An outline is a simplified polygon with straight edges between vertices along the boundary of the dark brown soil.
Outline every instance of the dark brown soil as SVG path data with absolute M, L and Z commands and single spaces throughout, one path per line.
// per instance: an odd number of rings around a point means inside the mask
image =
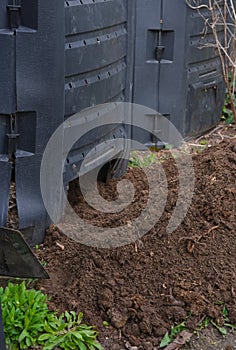
M 163 163 L 168 182 L 168 198 L 164 213 L 153 229 L 136 243 L 113 249 L 101 249 L 89 247 L 73 241 L 59 232 L 55 226 L 50 227 L 44 243 L 37 252 L 40 259 L 46 262 L 46 268 L 52 279 L 39 283 L 39 288 L 51 297 L 50 305 L 53 309 L 82 311 L 85 316 L 85 321 L 96 326 L 99 332 L 99 339 L 106 349 L 112 350 L 129 349 L 129 344 L 135 348 L 148 350 L 157 349 L 163 336 L 171 326 L 182 321 L 187 317 L 187 325 L 190 330 L 195 328 L 204 316 L 210 316 L 217 322 L 222 322 L 222 311 L 225 304 L 228 309 L 231 323 L 236 323 L 236 243 L 235 239 L 236 207 L 236 141 L 232 139 L 204 151 L 194 157 L 194 165 L 196 182 L 193 201 L 186 217 L 176 231 L 171 234 L 166 235 L 166 227 L 176 203 L 178 188 L 177 172 L 174 159 L 168 159 Z M 136 190 L 133 204 L 119 214 L 104 214 L 100 215 L 86 204 L 79 191 L 78 180 L 70 186 L 69 198 L 76 211 L 83 218 L 99 226 L 110 225 L 116 226 L 133 219 L 139 215 L 141 209 L 145 207 L 148 195 L 148 188 L 145 174 L 139 168 L 132 168 L 125 177 L 134 183 Z M 106 199 L 116 198 L 115 181 L 108 184 L 100 184 L 100 191 Z M 105 320 L 109 326 L 103 325 Z

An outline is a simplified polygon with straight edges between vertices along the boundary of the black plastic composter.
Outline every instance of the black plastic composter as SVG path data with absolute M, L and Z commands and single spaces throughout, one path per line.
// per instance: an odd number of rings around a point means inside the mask
M 213 48 L 202 48 L 205 42 L 212 40 L 212 34 L 208 33 L 207 37 L 201 36 L 204 25 L 201 15 L 187 7 L 184 0 L 49 0 L 1 0 L 0 5 L 0 196 L 0 226 L 5 226 L 7 222 L 10 188 L 16 191 L 16 201 L 19 221 L 18 226 L 32 245 L 43 240 L 45 229 L 49 222 L 43 203 L 40 188 L 40 167 L 43 153 L 50 137 L 58 126 L 62 124 L 70 116 L 88 107 L 112 101 L 128 101 L 151 107 L 169 118 L 185 138 L 201 133 L 215 125 L 219 119 L 225 91 L 219 57 Z M 79 168 L 86 154 L 95 146 L 103 142 L 104 149 L 94 153 L 91 162 L 93 167 L 110 162 L 104 141 L 116 138 L 126 139 L 125 116 L 123 122 L 104 127 L 102 125 L 82 140 L 76 142 L 67 157 L 63 176 L 65 185 L 79 174 L 73 170 Z M 133 136 L 143 143 L 152 144 L 154 141 L 151 135 L 133 129 Z M 155 119 L 149 116 L 143 119 L 143 126 L 155 130 Z M 117 164 L 114 170 L 119 174 L 125 171 L 126 162 Z M 122 150 L 116 149 L 118 158 Z

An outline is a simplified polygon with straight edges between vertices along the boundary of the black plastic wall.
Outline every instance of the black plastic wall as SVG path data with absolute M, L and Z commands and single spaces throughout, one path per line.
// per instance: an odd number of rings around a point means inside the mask
M 115 0 L 103 1 L 99 0 L 89 1 L 84 1 L 73 0 L 69 1 L 65 1 L 65 118 L 79 111 L 91 106 L 113 101 L 131 101 L 133 65 L 133 53 L 134 1 L 122 0 Z M 110 127 L 102 127 L 86 137 L 83 141 L 79 140 L 74 146 L 67 159 L 66 169 L 64 178 L 66 183 L 77 176 L 79 165 L 90 149 L 92 139 L 93 147 L 100 143 L 112 138 L 125 138 L 125 131 L 121 124 L 117 127 L 114 126 Z M 99 162 L 105 163 L 110 159 L 105 157 L 109 154 L 108 149 L 104 148 L 101 154 L 94 155 L 94 167 L 98 164 L 97 159 L 99 156 Z
M 69 115 L 74 113 L 89 106 L 104 103 L 104 101 L 124 101 L 126 97 L 126 71 L 132 67 L 127 67 L 128 41 L 127 21 L 128 19 L 127 0 L 99 1 L 78 1 L 65 1 L 66 28 L 66 101 L 65 114 Z
M 221 64 L 217 51 L 213 48 L 205 48 L 206 44 L 214 42 L 213 34 L 209 32 L 205 36 L 203 32 L 205 25 L 201 15 L 206 17 L 210 15 L 205 11 L 201 14 L 189 8 L 183 0 L 137 0 L 136 17 L 135 73 L 134 82 L 134 102 L 151 107 L 167 117 L 174 124 L 184 137 L 189 137 L 203 132 L 214 126 L 220 119 L 225 93 L 225 87 L 223 82 Z M 148 125 L 156 123 L 154 118 L 147 117 L 143 122 Z M 152 142 L 151 138 L 146 143 Z
M 51 135 L 59 124 L 63 123 L 64 108 L 64 2 L 56 0 L 45 1 L 41 0 L 21 0 L 21 2 L 15 2 L 1 1 L 0 14 L 1 18 L 0 43 L 1 50 L 0 59 L 0 90 L 1 156 L 1 194 L 1 226 L 6 224 L 11 173 L 15 180 L 16 198 L 19 217 L 19 229 L 27 229 L 26 235 L 31 242 L 41 241 L 48 220 L 41 197 L 40 186 L 40 169 L 42 154 Z
M 0 184 L 1 182 L 0 190 L 0 226 L 5 225 L 7 221 L 8 206 L 11 175 L 11 165 L 8 158 L 8 142 L 6 135 L 9 131 L 9 115 L 14 109 L 14 88 L 15 68 L 14 45 L 14 37 L 12 32 L 7 29 L 7 15 L 6 11 L 7 1 L 0 1 L 0 46 L 1 50 L 0 59 Z
M 7 219 L 11 176 L 15 181 L 15 185 L 19 224 L 30 244 L 38 243 L 43 239 L 45 227 L 49 221 L 42 200 L 40 188 L 40 167 L 43 153 L 50 137 L 58 126 L 71 115 L 87 107 L 111 101 L 130 101 L 132 97 L 133 52 L 134 2 L 126 0 L 79 0 L 66 1 L 62 0 L 3 0 L 0 4 L 0 141 L 0 179 L 1 183 L 0 194 L 0 225 L 6 225 Z M 64 181 L 65 185 L 78 175 L 80 164 L 88 152 L 100 143 L 109 139 L 120 138 L 126 139 L 126 132 L 123 125 L 113 125 L 109 127 L 100 127 L 75 144 L 68 155 L 64 172 Z M 90 170 L 110 160 L 110 154 L 105 143 L 102 148 L 96 148 L 92 155 Z M 113 157 L 120 155 L 122 150 L 117 149 Z M 120 170 L 125 171 L 125 164 L 120 164 Z

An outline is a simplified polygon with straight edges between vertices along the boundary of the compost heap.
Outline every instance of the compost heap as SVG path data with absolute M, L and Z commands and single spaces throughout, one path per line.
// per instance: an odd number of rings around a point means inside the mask
M 55 226 L 50 226 L 45 241 L 37 253 L 40 259 L 46 262 L 46 268 L 52 279 L 39 283 L 39 288 L 51 297 L 50 307 L 59 311 L 68 310 L 83 311 L 84 321 L 95 326 L 99 332 L 99 339 L 106 349 L 125 349 L 129 344 L 138 348 L 151 349 L 159 348 L 160 341 L 171 326 L 186 319 L 186 324 L 189 329 L 194 329 L 204 317 L 209 316 L 217 322 L 222 322 L 222 315 L 224 304 L 229 311 L 230 323 L 236 323 L 236 271 L 235 267 L 236 257 L 235 225 L 236 219 L 236 142 L 232 140 L 207 149 L 193 158 L 196 179 L 194 196 L 186 218 L 173 234 L 166 235 L 166 227 L 176 203 L 178 192 L 178 180 L 175 159 L 166 159 L 163 164 L 168 182 L 168 198 L 163 215 L 152 230 L 136 243 L 113 249 L 101 249 L 89 247 L 73 241 L 59 232 Z M 69 199 L 75 210 L 83 218 L 102 225 L 120 224 L 134 218 L 146 205 L 148 193 L 147 180 L 144 172 L 138 168 L 131 168 L 125 176 L 134 183 L 136 190 L 135 197 L 132 205 L 120 214 L 108 214 L 100 215 L 86 204 L 79 190 L 78 179 L 70 185 Z M 116 197 L 116 181 L 112 181 L 108 184 L 99 183 L 99 188 L 104 198 L 112 200 Z

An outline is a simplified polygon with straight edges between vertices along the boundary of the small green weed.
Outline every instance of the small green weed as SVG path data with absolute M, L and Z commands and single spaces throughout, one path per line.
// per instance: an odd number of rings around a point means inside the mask
M 143 156 L 140 151 L 140 154 L 139 154 L 135 151 L 133 152 L 132 152 L 129 163 L 130 168 L 131 167 L 148 167 L 153 164 L 157 162 L 157 159 L 155 153 L 151 152 L 148 154 L 145 153 Z
M 223 325 L 220 324 L 214 321 L 212 318 L 208 317 L 205 318 L 199 327 L 200 330 L 208 327 L 210 324 L 218 330 L 222 335 L 226 335 L 227 333 L 227 328 L 236 329 L 236 325 L 229 323 L 228 312 L 228 311 L 225 305 L 223 309 L 223 317 L 224 321 Z M 219 305 L 220 305 L 220 303 L 216 303 Z
M 65 312 L 59 316 L 54 312 L 50 311 L 47 304 L 47 296 L 41 292 L 33 289 L 27 290 L 24 281 L 20 284 L 15 284 L 9 283 L 5 289 L 0 288 L 0 298 L 2 305 L 2 311 L 6 343 L 9 349 L 13 350 L 24 349 L 38 345 L 41 345 L 43 350 L 50 350 L 58 346 L 63 349 L 68 350 L 72 349 L 89 350 L 102 350 L 102 346 L 96 341 L 97 332 L 90 326 L 81 323 L 83 316 L 80 312 L 78 316 L 73 312 Z
M 227 125 L 229 125 L 233 123 L 234 119 L 233 113 L 230 109 L 225 106 L 223 106 L 222 113 L 223 111 L 222 120 L 224 120 Z
M 203 330 L 211 325 L 217 329 L 223 336 L 227 335 L 228 328 L 235 329 L 236 329 L 236 325 L 229 323 L 228 312 L 228 311 L 225 305 L 223 309 L 223 314 L 224 324 L 222 325 L 216 322 L 211 318 L 207 316 L 202 321 L 200 325 L 195 329 L 194 334 L 195 334 L 199 335 L 199 331 Z M 164 348 L 173 342 L 178 335 L 178 334 L 184 330 L 187 330 L 186 325 L 186 320 L 183 321 L 183 322 L 177 325 L 173 326 L 172 325 L 171 331 L 166 333 L 162 340 L 160 344 L 160 348 Z M 216 304 L 220 305 L 223 303 L 219 302 Z M 191 316 L 190 314 L 188 317 Z
M 186 329 L 186 321 L 183 321 L 183 322 L 175 326 L 172 326 L 171 331 L 166 333 L 161 342 L 160 346 L 161 348 L 165 347 L 171 343 L 173 342 L 173 341 L 180 332 Z
M 166 144 L 164 148 L 166 150 L 170 150 L 174 148 L 174 145 L 170 144 Z
M 208 145 L 208 141 L 204 139 L 202 140 L 201 141 L 200 139 L 199 144 L 205 146 L 203 145 Z
M 236 82 L 233 82 L 231 76 L 231 74 L 229 74 L 229 84 L 228 89 L 226 91 L 225 103 L 222 110 L 222 120 L 225 120 L 225 123 L 228 125 L 233 123 L 234 121 L 234 114 L 232 110 L 232 104 L 236 107 L 236 94 L 234 90 Z M 231 90 L 228 90 L 229 88 L 231 89 L 232 93 L 231 94 L 228 92 Z M 232 103 L 231 102 L 230 95 L 231 95 L 232 99 Z
M 234 325 L 230 323 L 229 324 L 228 312 L 227 308 L 224 306 L 223 312 L 224 322 L 225 320 L 224 326 L 232 329 L 236 329 L 236 325 Z

